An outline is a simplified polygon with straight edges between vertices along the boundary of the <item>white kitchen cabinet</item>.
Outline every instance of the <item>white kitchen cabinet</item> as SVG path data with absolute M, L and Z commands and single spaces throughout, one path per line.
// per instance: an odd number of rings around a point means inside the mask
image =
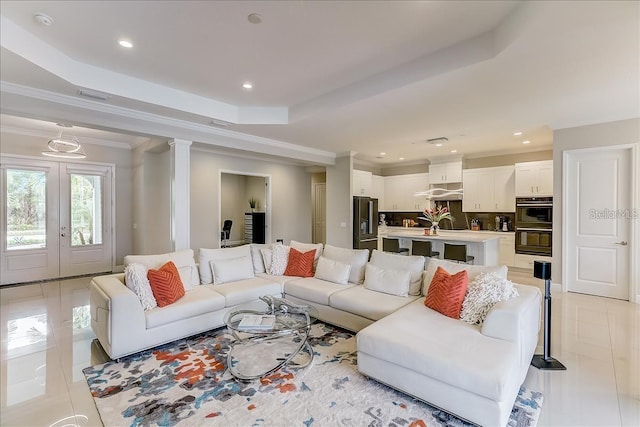
M 515 233 L 505 233 L 502 235 L 500 235 L 499 254 L 499 265 L 515 266 Z
M 376 175 L 372 175 L 372 186 L 371 197 L 378 199 L 379 211 L 384 205 L 384 177 Z
M 463 171 L 463 187 L 464 191 L 463 200 L 463 211 L 468 212 L 515 212 L 515 175 L 513 166 L 505 166 L 501 167 L 472 169 L 467 169 Z
M 372 173 L 367 171 L 353 170 L 352 187 L 352 192 L 354 196 L 371 196 L 372 190 Z
M 430 184 L 457 183 L 462 182 L 462 162 L 451 162 L 447 163 L 438 163 L 429 165 L 429 174 Z
M 516 163 L 515 168 L 515 189 L 516 197 L 528 197 L 549 196 L 553 196 L 553 160 L 541 161 L 521 163 Z
M 384 209 L 378 210 L 395 211 L 422 211 L 428 206 L 428 202 L 425 196 L 416 197 L 414 193 L 420 191 L 426 191 L 429 182 L 428 179 L 429 174 L 424 173 L 422 174 L 417 174 L 390 176 L 384 178 Z
M 551 262 L 552 258 L 551 257 L 531 255 L 525 254 L 514 254 L 515 261 L 513 266 L 516 267 L 525 269 L 529 270 L 533 270 L 534 265 L 534 261 L 542 261 Z

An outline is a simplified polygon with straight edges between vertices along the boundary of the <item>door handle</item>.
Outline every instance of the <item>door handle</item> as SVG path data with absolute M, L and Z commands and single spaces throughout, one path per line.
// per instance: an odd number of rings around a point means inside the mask
M 628 244 L 628 242 L 624 241 L 620 241 L 622 242 L 615 242 L 614 244 L 623 246 L 627 246 Z
M 66 237 L 66 234 L 65 233 L 61 233 L 61 237 Z

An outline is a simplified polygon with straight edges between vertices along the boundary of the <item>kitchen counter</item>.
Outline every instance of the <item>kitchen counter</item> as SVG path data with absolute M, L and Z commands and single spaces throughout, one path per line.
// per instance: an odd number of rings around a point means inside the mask
M 440 231 L 438 235 L 424 235 L 424 228 L 419 228 L 413 229 L 413 228 L 387 227 L 386 233 L 388 238 L 398 238 L 400 242 L 400 247 L 411 248 L 411 240 L 424 240 L 432 242 L 432 250 L 440 252 L 441 258 L 444 256 L 444 243 L 463 244 L 467 244 L 467 254 L 475 257 L 474 264 L 490 266 L 498 265 L 500 237 L 497 235 L 509 232 L 503 232 L 452 230 Z

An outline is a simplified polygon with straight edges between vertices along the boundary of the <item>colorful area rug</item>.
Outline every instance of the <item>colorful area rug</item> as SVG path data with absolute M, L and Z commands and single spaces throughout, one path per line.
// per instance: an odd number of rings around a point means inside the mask
M 85 376 L 103 422 L 106 426 L 143 425 L 178 426 L 300 426 L 304 427 L 329 426 L 404 426 L 408 427 L 429 426 L 468 426 L 469 424 L 449 414 L 367 378 L 358 373 L 356 363 L 356 344 L 354 334 L 318 322 L 312 328 L 310 341 L 316 354 L 312 364 L 305 368 L 298 369 L 286 367 L 262 379 L 244 383 L 233 378 L 226 369 L 226 355 L 233 338 L 223 328 L 128 357 L 118 362 L 114 361 L 84 369 Z M 522 387 L 509 421 L 509 426 L 535 426 L 541 409 L 542 395 Z

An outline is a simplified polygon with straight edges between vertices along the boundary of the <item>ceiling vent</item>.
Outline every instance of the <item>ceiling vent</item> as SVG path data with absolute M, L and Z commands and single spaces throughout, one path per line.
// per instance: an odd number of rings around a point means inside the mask
M 104 101 L 108 101 L 111 97 L 112 96 L 105 93 L 104 93 L 87 89 L 81 88 L 79 89 L 78 90 L 78 95 L 81 96 L 92 99 L 97 100 Z
M 212 119 L 210 123 L 210 125 L 223 128 L 226 128 L 232 125 L 233 123 L 218 119 Z
M 435 138 L 427 139 L 427 141 L 426 142 L 432 145 L 441 146 L 445 143 L 448 142 L 448 138 L 446 137 L 439 137 Z

